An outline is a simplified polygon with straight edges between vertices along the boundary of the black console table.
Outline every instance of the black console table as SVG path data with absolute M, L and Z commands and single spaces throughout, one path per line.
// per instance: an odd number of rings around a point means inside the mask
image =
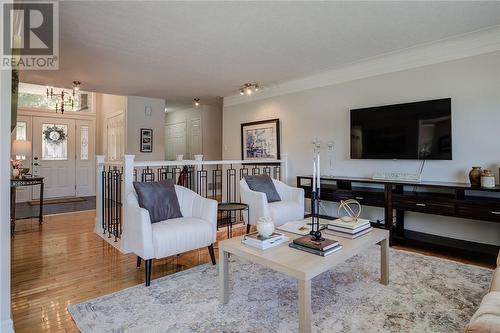
M 43 222 L 43 209 L 44 187 L 44 177 L 26 177 L 24 178 L 11 178 L 10 185 L 10 192 L 11 198 L 10 202 L 11 224 L 11 235 L 13 235 L 15 231 L 15 227 L 16 215 L 16 188 L 23 186 L 33 186 L 40 185 L 39 208 L 39 215 L 20 218 L 18 219 L 27 219 L 35 217 L 38 217 L 39 222 L 40 226 Z
M 344 177 L 321 177 L 321 200 L 337 202 L 347 199 L 356 199 L 363 205 L 385 208 L 384 221 L 372 222 L 373 226 L 385 228 L 391 231 L 391 244 L 406 245 L 460 256 L 483 262 L 494 263 L 500 247 L 493 245 L 455 239 L 405 229 L 404 217 L 406 211 L 487 221 L 500 223 L 500 196 L 490 195 L 495 192 L 500 194 L 500 185 L 493 188 L 472 187 L 466 183 L 434 182 L 410 182 L 375 180 L 368 178 Z M 311 176 L 297 176 L 297 187 L 304 188 L 306 198 L 311 198 Z

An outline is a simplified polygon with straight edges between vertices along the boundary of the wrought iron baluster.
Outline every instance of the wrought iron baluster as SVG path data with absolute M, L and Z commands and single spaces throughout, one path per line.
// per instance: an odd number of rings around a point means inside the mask
M 244 178 L 245 176 L 249 175 L 249 169 L 245 166 L 247 165 L 243 164 L 241 169 L 240 170 L 240 180 Z
M 201 169 L 196 171 L 196 192 L 200 195 L 206 198 L 208 189 L 207 190 L 208 173 L 206 169 L 205 171 L 204 165 L 201 165 Z
M 167 178 L 168 168 L 164 166 L 158 168 L 157 173 L 158 174 L 157 177 L 159 181 L 166 180 Z
M 276 165 L 273 167 L 273 171 L 274 179 L 281 180 L 281 167 L 280 165 Z
M 112 227 L 113 234 L 115 238 L 115 243 L 120 235 L 121 221 L 121 173 L 115 166 L 111 172 L 112 190 L 113 188 L 112 195 L 112 210 L 113 214 Z
M 193 177 L 194 179 L 194 167 L 192 166 L 188 166 L 187 179 L 187 187 L 192 190 L 194 190 Z
M 174 183 L 177 184 L 177 183 L 179 179 L 180 174 L 182 170 L 182 169 L 177 166 L 176 166 L 172 168 L 172 178 Z
M 106 182 L 106 169 L 104 165 L 102 173 L 101 174 L 101 203 L 102 210 L 101 215 L 102 213 L 102 219 L 101 224 L 103 231 L 104 235 L 106 232 Z
M 265 165 L 267 166 L 264 166 L 262 170 L 264 171 L 262 172 L 270 177 L 271 177 L 271 169 L 269 165 Z
M 107 193 L 108 197 L 108 213 L 107 224 L 108 238 L 111 238 L 112 233 L 113 215 L 114 211 L 112 207 L 113 207 L 112 196 L 113 191 L 112 172 L 112 168 L 111 165 L 108 169 L 107 181 L 108 185 Z
M 146 168 L 142 170 L 141 177 L 141 181 L 144 182 L 154 182 L 155 180 L 155 175 L 153 170 L 148 166 Z
M 226 194 L 227 196 L 226 201 L 229 202 L 234 202 L 236 198 L 236 169 L 234 169 L 232 164 L 230 164 L 230 166 L 226 171 Z
M 216 165 L 216 169 L 212 171 L 212 179 L 213 185 L 212 191 L 213 199 L 219 201 L 217 198 L 217 193 L 219 181 L 220 178 L 220 182 L 222 185 L 222 170 L 219 169 L 219 165 Z
M 117 197 L 118 217 L 118 233 L 116 236 L 117 238 L 121 238 L 122 230 L 122 205 L 123 207 L 122 200 L 122 187 L 123 171 L 123 167 L 121 171 L 117 173 L 118 178 L 117 183 Z M 116 237 L 115 240 L 116 242 Z

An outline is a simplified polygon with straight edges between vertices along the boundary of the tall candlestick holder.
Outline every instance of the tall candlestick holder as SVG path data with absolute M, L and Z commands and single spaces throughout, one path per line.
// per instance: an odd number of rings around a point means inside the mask
M 324 239 L 320 230 L 320 226 L 319 207 L 320 200 L 319 198 L 320 190 L 318 187 L 317 189 L 313 189 L 312 194 L 312 199 L 311 197 L 312 203 L 311 207 L 312 209 L 312 222 L 310 234 L 312 238 L 312 240 L 319 241 L 325 240 Z
M 320 187 L 321 189 L 320 180 L 320 154 L 321 142 L 314 138 L 313 143 L 313 174 L 312 189 L 311 202 L 312 200 L 311 209 L 312 221 L 310 234 L 313 241 L 320 241 L 324 240 L 324 239 L 320 230 L 320 219 L 319 215 L 320 201 Z

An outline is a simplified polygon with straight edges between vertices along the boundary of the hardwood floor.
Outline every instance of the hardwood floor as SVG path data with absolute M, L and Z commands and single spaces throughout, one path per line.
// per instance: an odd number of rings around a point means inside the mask
M 140 269 L 136 269 L 136 255 L 122 255 L 93 232 L 95 211 L 85 211 L 76 213 L 46 216 L 44 225 L 39 228 L 37 220 L 22 220 L 17 222 L 16 233 L 12 240 L 12 310 L 16 333 L 29 332 L 79 332 L 66 309 L 69 304 L 77 303 L 139 284 L 144 282 L 144 263 Z M 207 249 L 201 249 L 177 256 L 153 261 L 153 279 L 180 271 L 210 261 L 210 257 Z M 222 227 L 217 235 L 220 240 L 226 237 L 226 230 Z M 244 233 L 244 228 L 233 228 L 233 236 Z
M 141 269 L 136 269 L 136 257 L 132 255 L 122 255 L 93 232 L 95 211 L 87 211 L 68 214 L 46 216 L 44 225 L 39 228 L 37 220 L 24 220 L 18 221 L 15 235 L 12 239 L 12 309 L 15 328 L 16 332 L 79 332 L 66 308 L 70 304 L 77 303 L 120 290 L 144 282 L 144 263 Z M 153 279 L 180 271 L 204 263 L 211 262 L 207 248 L 153 262 Z M 234 228 L 232 236 L 244 233 L 245 227 Z M 218 239 L 226 238 L 226 230 L 222 227 L 218 234 Z

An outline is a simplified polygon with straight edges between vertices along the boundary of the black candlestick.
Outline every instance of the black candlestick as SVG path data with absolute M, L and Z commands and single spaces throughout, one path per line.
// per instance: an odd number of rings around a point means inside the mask
M 320 188 L 315 188 L 317 189 L 313 189 L 311 200 L 312 200 L 312 220 L 311 229 L 310 236 L 311 234 L 313 240 L 317 241 L 321 241 L 325 239 L 323 237 L 322 239 L 322 234 L 320 230 L 319 205 L 319 194 Z

